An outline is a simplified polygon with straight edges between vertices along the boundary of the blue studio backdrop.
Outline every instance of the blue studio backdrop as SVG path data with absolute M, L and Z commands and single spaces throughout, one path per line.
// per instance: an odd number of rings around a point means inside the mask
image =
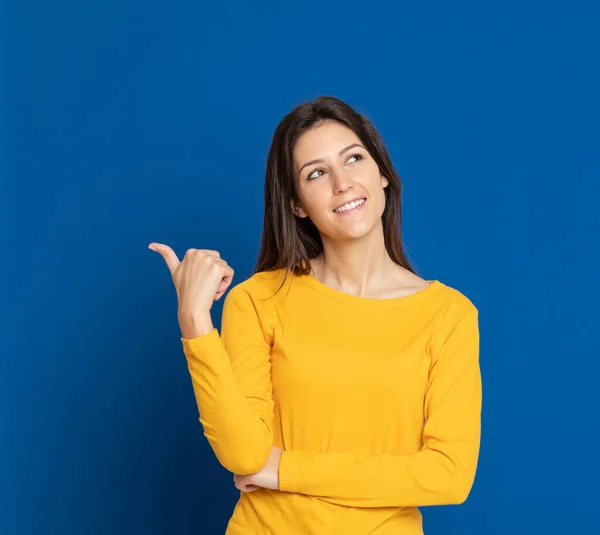
M 202 432 L 180 340 L 174 289 L 165 262 L 146 246 L 153 241 L 170 244 L 181 257 L 188 248 L 216 248 L 236 271 L 235 284 L 252 275 L 262 227 L 264 167 L 272 134 L 280 119 L 297 104 L 324 94 L 338 96 L 369 117 L 382 134 L 403 181 L 403 228 L 407 251 L 419 274 L 459 289 L 479 308 L 484 396 L 482 445 L 477 477 L 468 501 L 459 506 L 422 508 L 427 535 L 563 534 L 593 532 L 598 504 L 598 344 L 597 212 L 599 157 L 598 8 L 591 2 L 316 2 L 233 1 L 224 3 L 180 2 L 40 2 L 14 1 L 2 4 L 3 55 L 2 175 L 3 305 L 0 400 L 0 534 L 45 534 L 223 534 L 238 495 L 230 474 L 218 463 Z M 213 320 L 219 328 L 223 299 L 214 306 Z

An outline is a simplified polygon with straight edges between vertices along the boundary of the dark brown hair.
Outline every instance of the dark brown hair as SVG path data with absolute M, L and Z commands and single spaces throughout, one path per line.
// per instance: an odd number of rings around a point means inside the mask
M 386 201 L 382 218 L 385 246 L 392 260 L 412 273 L 416 273 L 404 253 L 401 228 L 401 180 L 392 163 L 383 140 L 371 122 L 343 101 L 331 96 L 322 96 L 313 101 L 301 104 L 285 116 L 275 130 L 267 159 L 264 197 L 264 221 L 260 251 L 254 273 L 286 268 L 286 277 L 291 272 L 295 274 L 309 274 L 311 270 L 310 260 L 323 251 L 322 241 L 318 230 L 310 218 L 300 218 L 293 213 L 290 200 L 298 201 L 294 180 L 293 150 L 298 138 L 310 129 L 326 121 L 336 121 L 354 131 L 378 166 L 381 175 L 387 178 L 389 183 L 384 192 Z

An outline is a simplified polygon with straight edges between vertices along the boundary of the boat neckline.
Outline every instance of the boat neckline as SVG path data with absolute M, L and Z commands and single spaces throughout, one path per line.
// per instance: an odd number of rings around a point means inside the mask
M 412 304 L 423 300 L 435 294 L 444 284 L 437 279 L 426 279 L 429 285 L 408 295 L 389 298 L 371 298 L 353 295 L 342 292 L 331 287 L 318 280 L 313 274 L 302 274 L 298 277 L 304 282 L 317 291 L 333 299 L 353 305 L 378 307 L 377 306 L 385 307 Z

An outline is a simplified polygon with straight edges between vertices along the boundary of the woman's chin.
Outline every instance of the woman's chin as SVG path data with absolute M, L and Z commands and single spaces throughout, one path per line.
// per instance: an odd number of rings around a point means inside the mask
M 357 239 L 362 238 L 370 234 L 374 229 L 374 225 L 369 226 L 366 222 L 362 222 L 354 225 L 350 225 L 346 228 L 340 229 L 338 228 L 335 234 L 338 239 L 344 240 L 353 239 Z

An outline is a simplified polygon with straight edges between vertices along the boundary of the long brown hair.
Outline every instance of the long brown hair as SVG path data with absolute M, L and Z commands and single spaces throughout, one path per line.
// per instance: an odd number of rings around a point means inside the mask
M 300 218 L 292 212 L 290 200 L 298 201 L 294 180 L 293 149 L 300 136 L 310 129 L 325 121 L 336 121 L 348 127 L 356 134 L 379 167 L 380 174 L 388 179 L 389 183 L 384 192 L 386 201 L 382 218 L 385 246 L 392 260 L 412 273 L 416 273 L 405 255 L 401 229 L 401 180 L 392 163 L 382 138 L 369 120 L 344 102 L 332 96 L 322 96 L 313 101 L 301 104 L 285 116 L 275 130 L 267 159 L 264 196 L 264 221 L 260 251 L 254 273 L 286 268 L 286 277 L 291 272 L 295 274 L 309 274 L 311 270 L 310 260 L 322 252 L 323 246 L 319 231 L 310 218 Z

